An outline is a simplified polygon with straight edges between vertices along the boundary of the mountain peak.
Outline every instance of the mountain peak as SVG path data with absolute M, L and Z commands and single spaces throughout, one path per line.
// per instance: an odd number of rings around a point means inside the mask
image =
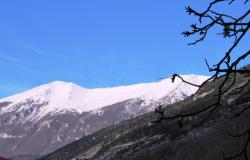
M 51 112 L 56 112 L 64 110 L 74 110 L 81 113 L 82 112 L 94 110 L 123 101 L 130 99 L 139 98 L 143 99 L 146 103 L 154 100 L 158 100 L 171 93 L 175 93 L 179 92 L 181 94 L 190 95 L 194 93 L 197 89 L 196 87 L 188 85 L 183 83 L 178 79 L 172 84 L 171 78 L 167 78 L 159 82 L 145 83 L 109 88 L 86 89 L 80 86 L 71 82 L 57 81 L 52 82 L 32 89 L 22 93 L 9 97 L 0 100 L 0 102 L 13 102 L 7 107 L 10 107 L 25 101 L 31 100 L 35 103 L 44 103 L 48 104 L 40 108 L 42 111 L 40 117 L 45 115 Z M 190 75 L 182 75 L 186 80 L 196 84 L 200 84 L 209 77 L 204 76 Z
M 73 84 L 73 82 L 69 82 L 57 80 L 55 81 L 53 81 L 47 84 L 51 85 L 66 85 Z

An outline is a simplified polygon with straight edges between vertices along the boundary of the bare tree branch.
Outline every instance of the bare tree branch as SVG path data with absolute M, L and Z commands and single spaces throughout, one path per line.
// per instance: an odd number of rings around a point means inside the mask
M 204 11 L 200 12 L 190 7 L 191 6 L 186 7 L 186 12 L 190 15 L 192 15 L 198 18 L 198 25 L 195 23 L 191 25 L 191 31 L 185 31 L 182 33 L 186 38 L 193 35 L 197 35 L 200 37 L 193 42 L 192 42 L 187 45 L 195 45 L 205 39 L 211 29 L 219 26 L 222 30 L 222 32 L 218 34 L 226 38 L 233 38 L 233 43 L 218 62 L 214 65 L 210 66 L 206 58 L 205 61 L 208 71 L 212 73 L 212 76 L 200 85 L 194 84 L 185 80 L 184 78 L 177 74 L 173 74 L 172 79 L 172 83 L 177 78 L 181 79 L 181 81 L 188 84 L 199 88 L 196 93 L 200 91 L 206 84 L 212 80 L 219 80 L 219 85 L 217 89 L 216 98 L 217 96 L 216 102 L 211 105 L 204 107 L 199 110 L 187 113 L 181 113 L 176 115 L 170 116 L 164 116 L 163 111 L 161 117 L 154 122 L 160 122 L 163 120 L 169 120 L 178 119 L 178 124 L 182 129 L 183 125 L 183 121 L 187 118 L 198 115 L 204 113 L 209 113 L 205 120 L 211 116 L 215 111 L 218 108 L 222 106 L 222 97 L 225 93 L 229 92 L 231 88 L 236 84 L 237 74 L 249 76 L 250 74 L 250 69 L 244 68 L 238 68 L 239 64 L 246 58 L 250 55 L 250 49 L 246 52 L 242 52 L 239 56 L 234 59 L 231 58 L 236 49 L 242 40 L 246 35 L 249 31 L 250 25 L 250 9 L 246 10 L 241 16 L 237 17 L 225 13 L 221 13 L 215 10 L 215 5 L 225 3 L 225 5 L 232 5 L 237 0 L 212 0 Z M 246 160 L 248 160 L 247 150 L 250 140 L 250 125 L 249 129 L 241 134 L 235 135 L 229 133 L 228 135 L 234 137 L 241 137 L 246 136 L 247 138 L 244 145 L 239 153 L 237 153 L 229 157 L 225 157 L 225 160 L 228 160 L 244 158 Z M 249 84 L 250 84 L 250 80 L 243 85 L 235 89 L 235 93 L 239 93 L 243 89 Z M 248 109 L 250 108 L 250 106 L 243 108 L 240 112 L 236 113 L 234 117 L 238 117 Z M 242 5 L 246 5 L 250 0 L 243 0 Z

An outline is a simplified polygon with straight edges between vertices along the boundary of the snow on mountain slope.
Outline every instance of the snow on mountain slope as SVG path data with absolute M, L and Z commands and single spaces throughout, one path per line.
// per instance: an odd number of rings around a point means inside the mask
M 68 110 L 73 110 L 79 112 L 79 113 L 96 110 L 105 106 L 113 104 L 130 99 L 139 98 L 143 99 L 148 104 L 151 100 L 156 101 L 173 92 L 180 93 L 188 96 L 194 93 L 198 88 L 183 83 L 178 79 L 172 84 L 170 77 L 159 82 L 137 84 L 126 86 L 117 87 L 109 88 L 105 88 L 89 89 L 83 88 L 73 83 L 58 81 L 43 85 L 19 94 L 9 97 L 0 100 L 0 103 L 5 102 L 13 102 L 6 107 L 0 109 L 0 114 L 16 110 L 21 110 L 28 106 L 23 104 L 21 108 L 15 108 L 16 104 L 27 101 L 31 100 L 37 103 L 45 103 L 48 105 L 43 105 L 40 110 L 38 117 L 42 117 L 49 113 L 53 113 Z M 190 75 L 183 75 L 183 78 L 191 82 L 196 84 L 200 84 L 209 77 L 204 76 Z
M 49 153 L 84 136 L 91 134 L 103 128 L 110 126 L 151 111 L 159 104 L 170 104 L 181 100 L 194 93 L 198 88 L 184 83 L 177 79 L 175 83 L 172 83 L 170 77 L 158 82 L 137 84 L 126 86 L 107 88 L 89 89 L 83 88 L 75 84 L 66 82 L 58 81 L 43 85 L 19 94 L 9 97 L 0 100 L 0 154 L 7 157 L 22 155 L 44 155 Z M 209 77 L 192 75 L 183 76 L 186 80 L 196 84 L 199 84 Z

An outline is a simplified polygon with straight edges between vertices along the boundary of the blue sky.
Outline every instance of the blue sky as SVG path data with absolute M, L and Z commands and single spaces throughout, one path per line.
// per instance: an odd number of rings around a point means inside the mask
M 187 30 L 192 22 L 196 22 L 192 16 L 188 16 L 185 12 L 185 6 L 190 5 L 200 9 L 204 8 L 206 5 L 205 1 L 199 2 L 192 0 L 176 0 L 178 1 L 154 0 L 76 0 L 72 1 L 64 0 L 22 0 L 13 0 L 11 1 L 1 1 L 0 6 L 0 71 L 1 75 L 0 82 L 0 98 L 8 96 L 31 88 L 46 83 L 57 80 L 70 81 L 88 88 L 117 86 L 136 83 L 157 81 L 159 77 L 167 77 L 174 73 L 187 74 L 201 74 L 208 75 L 207 69 L 204 63 L 204 56 L 212 63 L 220 58 L 231 42 L 219 37 L 212 33 L 205 42 L 195 46 L 188 46 L 187 43 L 193 39 L 185 38 L 180 34 L 183 30 Z M 246 50 L 248 46 L 249 35 L 241 45 L 241 49 Z M 236 5 L 233 8 L 235 15 L 241 13 L 242 9 Z M 219 10 L 225 8 L 218 6 Z

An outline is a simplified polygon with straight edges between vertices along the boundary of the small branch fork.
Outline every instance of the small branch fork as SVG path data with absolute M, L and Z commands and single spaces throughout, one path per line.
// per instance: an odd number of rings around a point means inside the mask
M 221 79 L 220 83 L 218 88 L 217 99 L 215 103 L 199 110 L 188 113 L 179 114 L 172 116 L 166 117 L 161 113 L 162 116 L 154 122 L 160 122 L 163 120 L 170 120 L 177 119 L 180 127 L 183 127 L 183 120 L 186 118 L 198 115 L 202 113 L 208 112 L 209 113 L 206 119 L 210 117 L 218 107 L 222 106 L 222 95 L 223 95 L 232 88 L 236 81 L 236 74 L 250 75 L 250 69 L 244 68 L 238 69 L 238 64 L 250 55 L 250 50 L 240 54 L 236 59 L 232 60 L 231 56 L 233 52 L 242 40 L 244 36 L 248 33 L 250 26 L 250 9 L 246 10 L 241 16 L 237 17 L 223 13 L 219 13 L 212 8 L 219 3 L 226 3 L 231 6 L 235 0 L 213 0 L 203 12 L 199 12 L 190 7 L 191 6 L 186 7 L 186 11 L 189 15 L 193 15 L 198 18 L 199 24 L 203 24 L 205 19 L 205 25 L 199 26 L 195 23 L 191 25 L 191 31 L 184 31 L 182 34 L 187 37 L 198 34 L 199 38 L 193 42 L 189 43 L 189 45 L 195 45 L 205 39 L 210 29 L 216 26 L 222 27 L 222 32 L 218 34 L 223 36 L 225 38 L 233 38 L 234 40 L 233 44 L 230 47 L 225 53 L 223 57 L 219 60 L 217 64 L 210 66 L 206 58 L 205 62 L 209 72 L 213 73 L 211 77 L 205 81 L 200 85 L 194 84 L 185 80 L 181 76 L 177 74 L 173 74 L 172 79 L 173 83 L 177 77 L 185 83 L 199 88 L 197 92 L 206 84 L 212 80 Z M 244 146 L 240 152 L 230 157 L 224 157 L 225 160 L 242 159 L 248 160 L 247 150 L 250 140 L 250 127 L 248 130 L 239 135 L 227 134 L 233 137 L 238 137 L 247 136 Z M 243 5 L 248 3 L 250 0 L 244 0 Z M 243 88 L 250 83 L 249 80 Z M 238 112 L 241 114 L 246 110 L 242 110 L 242 112 Z M 240 115 L 235 115 L 236 117 Z

